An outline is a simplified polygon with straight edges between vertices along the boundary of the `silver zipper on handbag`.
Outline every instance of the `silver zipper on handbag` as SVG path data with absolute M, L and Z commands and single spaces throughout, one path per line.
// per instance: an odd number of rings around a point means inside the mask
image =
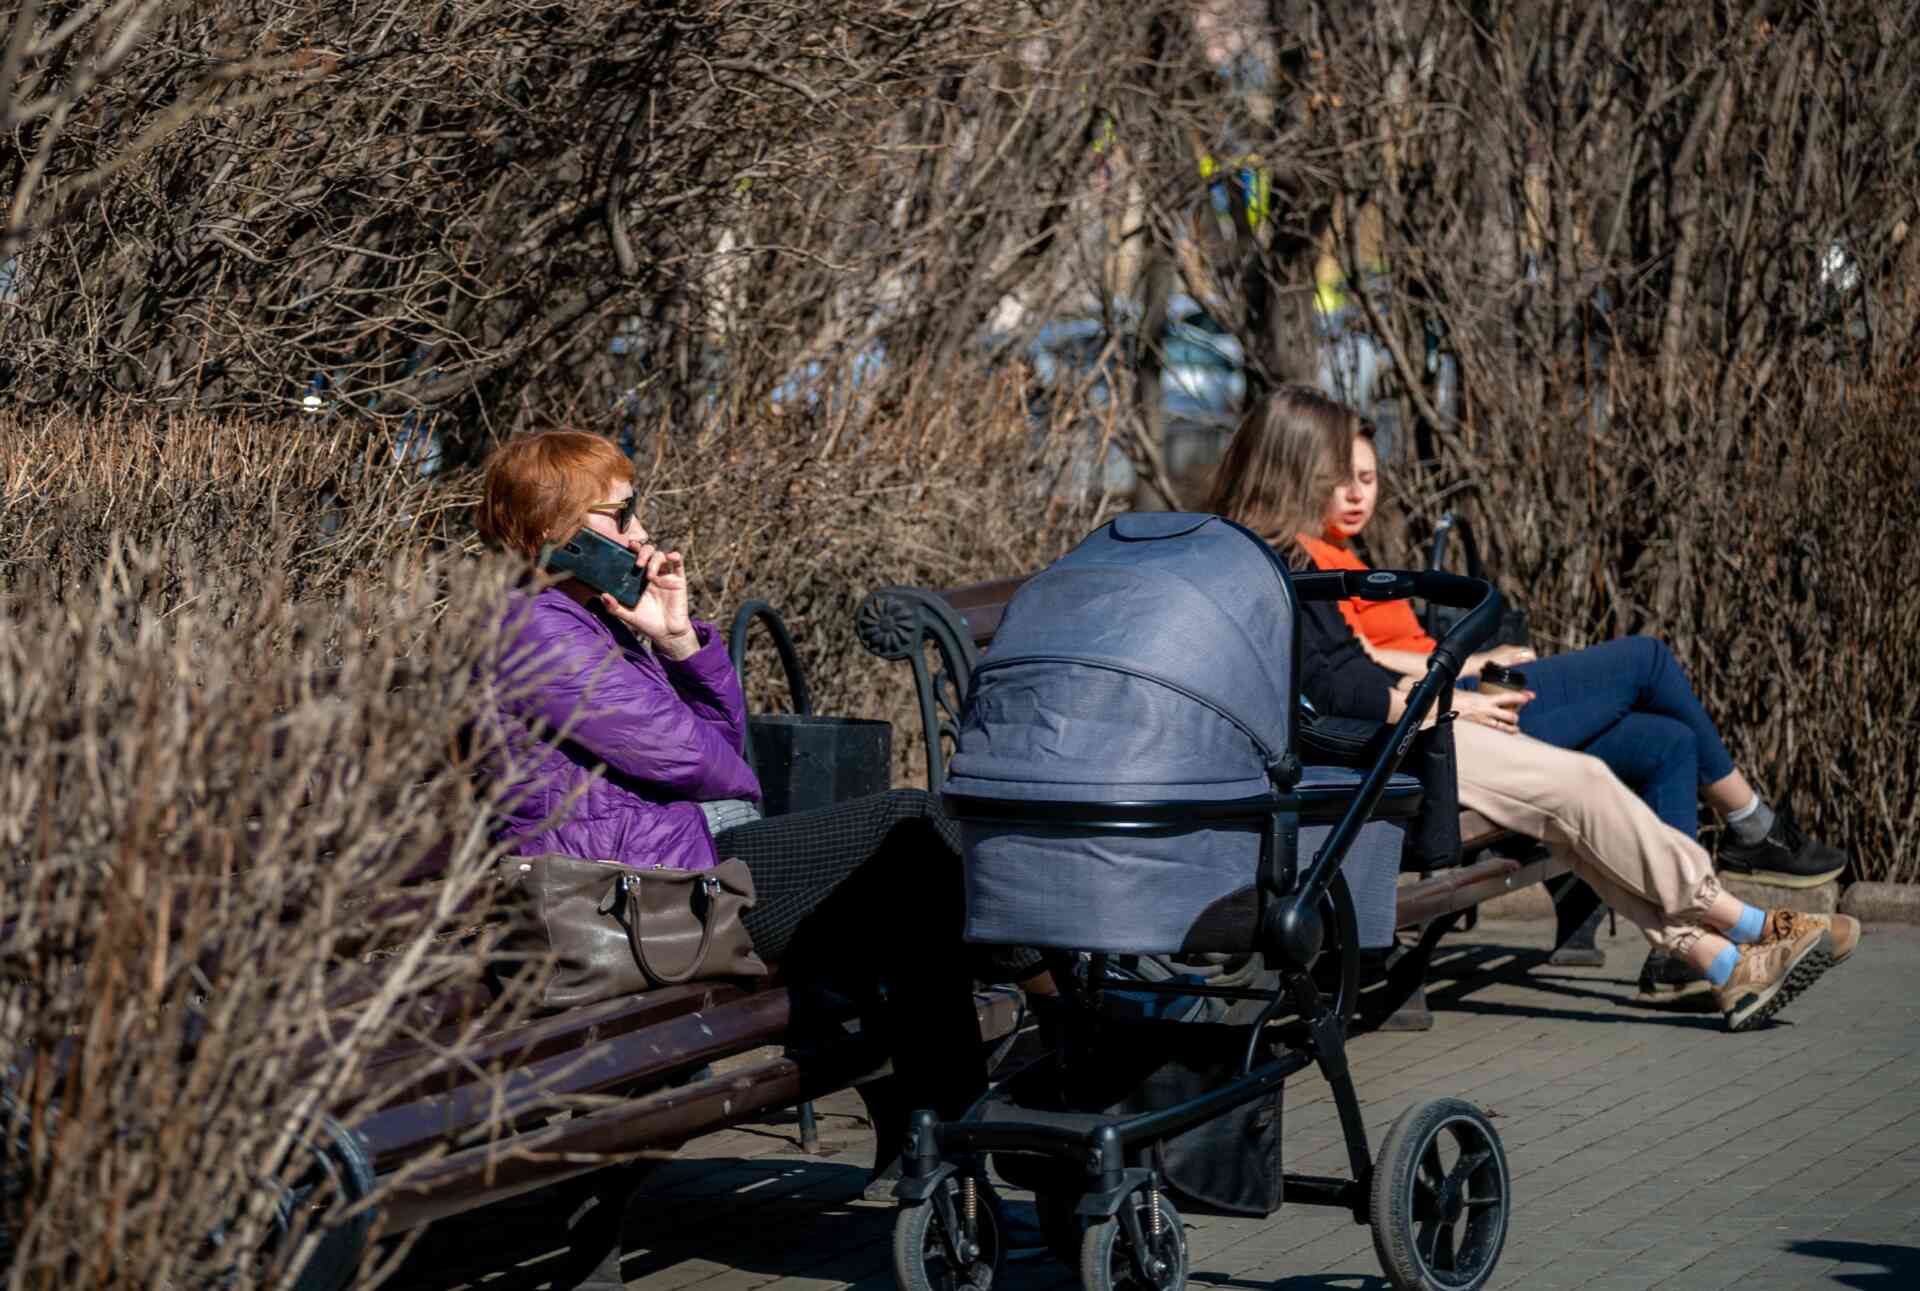
M 601 913 L 606 913 L 624 903 L 628 897 L 632 880 L 632 875 L 624 873 L 616 876 L 611 900 Z M 716 898 L 721 890 L 721 885 L 717 879 L 710 874 L 702 877 L 699 881 L 700 888 L 710 900 Z M 648 868 L 655 870 L 665 870 L 671 868 L 663 865 L 655 865 Z

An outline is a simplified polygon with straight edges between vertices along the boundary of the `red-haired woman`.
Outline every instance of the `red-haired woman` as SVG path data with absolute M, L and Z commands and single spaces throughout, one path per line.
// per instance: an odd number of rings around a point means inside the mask
M 501 836 L 521 855 L 562 854 L 643 865 L 703 870 L 723 856 L 742 859 L 753 873 L 758 903 L 742 918 L 761 956 L 779 963 L 788 980 L 852 996 L 890 1033 L 905 1102 L 957 1117 L 986 1085 L 971 988 L 980 958 L 961 942 L 963 892 L 956 832 L 924 793 L 902 789 L 811 813 L 759 820 L 759 787 L 743 756 L 745 699 L 714 625 L 691 616 L 684 556 L 657 546 L 644 525 L 631 463 L 608 442 L 583 432 L 547 432 L 506 442 L 489 458 L 477 521 L 484 538 L 535 565 L 543 548 L 586 527 L 630 549 L 647 576 L 646 591 L 631 609 L 571 578 L 514 596 L 496 677 L 500 710 L 517 742 Z M 1028 977 L 1045 989 L 1036 954 L 1006 951 L 987 963 L 990 977 Z

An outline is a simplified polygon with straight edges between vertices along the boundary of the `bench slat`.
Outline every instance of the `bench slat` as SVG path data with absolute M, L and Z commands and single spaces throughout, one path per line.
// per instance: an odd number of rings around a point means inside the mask
M 802 1064 L 785 1055 L 696 1082 L 657 1091 L 517 1137 L 504 1144 L 484 1144 L 453 1153 L 412 1174 L 391 1195 L 386 1207 L 387 1231 L 399 1231 L 583 1174 L 664 1144 L 671 1145 L 775 1107 L 787 1106 L 836 1091 L 863 1076 L 881 1073 L 880 1058 L 855 1040 L 844 1051 Z M 1022 1016 L 1017 992 L 1001 988 L 975 996 L 982 1041 L 990 1044 L 1010 1033 Z
M 486 1070 L 526 1065 L 695 1012 L 716 1008 L 744 998 L 749 992 L 739 984 L 725 981 L 704 981 L 666 987 L 523 1021 L 464 1042 L 458 1064 L 441 1064 L 432 1049 L 456 1041 L 467 1017 L 474 1016 L 471 993 L 454 992 L 443 1015 L 451 1020 L 421 1042 L 398 1043 L 374 1055 L 367 1064 L 364 1088 L 390 1087 L 391 1092 L 382 1105 L 388 1108 L 484 1079 Z M 408 1066 L 420 1067 L 418 1074 L 407 1076 Z M 481 988 L 480 1004 L 492 998 Z
M 460 1138 L 487 1126 L 504 1127 L 561 1109 L 569 1099 L 605 1093 L 781 1039 L 789 1022 L 788 992 L 775 989 L 662 1022 L 501 1072 L 496 1079 L 472 1082 L 443 1093 L 431 1093 L 378 1111 L 354 1123 L 379 1169 L 384 1170 L 433 1145 Z
M 1413 926 L 1466 909 L 1485 901 L 1568 872 L 1565 862 L 1552 858 L 1526 863 L 1497 856 L 1468 866 L 1443 871 L 1399 889 L 1397 921 L 1399 927 Z
M 1509 836 L 1510 832 L 1495 824 L 1479 813 L 1470 809 L 1462 809 L 1459 820 L 1463 854 L 1471 854 Z
M 494 1145 L 482 1145 L 451 1154 L 413 1174 L 390 1193 L 383 1211 L 386 1231 L 399 1232 L 574 1178 L 659 1146 L 679 1142 L 710 1129 L 773 1108 L 794 1104 L 835 1091 L 843 1083 L 826 1079 L 809 1082 L 793 1059 L 781 1057 L 687 1086 L 661 1090 L 612 1109 L 580 1117 Z
M 966 626 L 976 646 L 984 648 L 989 644 L 1003 617 L 1007 605 L 1015 591 L 1027 581 L 1030 575 L 989 581 L 935 593 L 953 608 Z

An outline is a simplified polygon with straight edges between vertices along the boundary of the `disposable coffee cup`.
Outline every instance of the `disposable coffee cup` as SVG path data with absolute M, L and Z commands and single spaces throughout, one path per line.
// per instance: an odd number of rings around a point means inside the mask
M 1483 693 L 1520 692 L 1527 690 L 1527 680 L 1523 672 L 1489 661 L 1479 672 L 1479 688 Z

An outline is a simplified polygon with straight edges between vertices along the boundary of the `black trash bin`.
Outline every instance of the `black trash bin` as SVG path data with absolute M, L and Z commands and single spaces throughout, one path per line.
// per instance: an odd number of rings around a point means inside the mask
M 882 720 L 814 715 L 802 667 L 784 622 L 768 603 L 756 600 L 743 605 L 733 620 L 729 636 L 730 658 L 744 683 L 743 664 L 749 629 L 756 618 L 765 624 L 779 654 L 791 693 L 793 714 L 755 714 L 748 717 L 746 755 L 762 786 L 762 810 L 767 817 L 802 812 L 885 791 L 891 786 L 891 723 Z

